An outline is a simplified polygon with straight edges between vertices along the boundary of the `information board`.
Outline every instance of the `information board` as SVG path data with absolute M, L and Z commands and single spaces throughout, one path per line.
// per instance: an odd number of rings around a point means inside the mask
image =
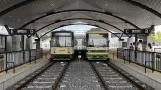
M 33 29 L 12 29 L 11 32 L 12 35 L 30 35 L 35 34 L 35 30 Z
M 124 29 L 124 33 L 127 34 L 149 34 L 149 29 Z

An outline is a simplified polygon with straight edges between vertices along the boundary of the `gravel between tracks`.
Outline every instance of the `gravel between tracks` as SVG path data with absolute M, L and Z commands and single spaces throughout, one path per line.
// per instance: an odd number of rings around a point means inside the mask
M 103 86 L 102 86 L 100 81 L 99 80 L 97 76 L 94 72 L 88 61 L 80 60 L 81 61 L 77 60 L 75 61 L 73 61 L 68 68 L 67 71 L 59 84 L 59 87 L 55 90 L 105 90 Z

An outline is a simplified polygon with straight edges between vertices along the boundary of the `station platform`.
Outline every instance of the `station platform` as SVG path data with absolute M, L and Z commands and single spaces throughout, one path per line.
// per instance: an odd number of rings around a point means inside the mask
M 137 78 L 143 82 L 154 88 L 156 89 L 154 90 L 161 90 L 161 73 L 156 71 L 155 70 L 152 74 L 152 70 L 148 69 L 147 69 L 145 74 L 145 67 L 143 67 L 133 63 L 130 63 L 127 61 L 126 60 L 124 64 L 124 60 L 119 58 L 118 59 L 116 55 L 113 56 L 113 54 L 110 54 L 110 59 L 111 57 L 110 62 L 111 62 L 115 65 L 119 67 L 133 76 Z
M 43 56 L 43 58 L 39 59 L 37 59 L 35 64 L 35 61 L 30 62 L 32 63 L 27 63 L 23 65 L 19 66 L 15 68 L 15 72 L 14 74 L 13 69 L 8 70 L 7 74 L 6 72 L 4 72 L 0 73 L 0 90 L 4 90 L 8 88 L 10 86 L 11 86 L 20 80 L 32 73 L 41 67 L 45 65 L 49 62 L 50 55 L 47 55 Z

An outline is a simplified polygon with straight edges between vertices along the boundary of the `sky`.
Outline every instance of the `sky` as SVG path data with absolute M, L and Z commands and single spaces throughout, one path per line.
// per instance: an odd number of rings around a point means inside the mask
M 155 26 L 155 33 L 160 31 L 161 33 L 161 25 L 157 25 L 159 26 Z
M 59 30 L 63 29 L 68 30 L 80 31 L 81 30 L 90 30 L 91 28 L 95 28 L 97 27 L 86 25 L 70 25 L 72 26 L 67 26 L 60 28 L 59 29 Z
M 70 25 L 72 26 L 67 26 L 57 29 L 58 30 L 63 30 L 61 29 L 66 30 L 71 30 L 72 31 L 76 34 L 85 34 L 86 32 L 87 31 L 91 29 L 92 28 L 97 28 L 97 27 L 86 25 Z
M 60 30 L 62 29 L 66 30 L 70 30 L 77 34 L 78 32 L 78 34 L 81 33 L 79 34 L 84 33 L 92 28 L 97 28 L 95 26 L 83 25 L 69 25 L 71 26 L 67 26 L 57 29 Z M 79 21 L 77 22 L 73 24 L 86 24 L 86 23 Z

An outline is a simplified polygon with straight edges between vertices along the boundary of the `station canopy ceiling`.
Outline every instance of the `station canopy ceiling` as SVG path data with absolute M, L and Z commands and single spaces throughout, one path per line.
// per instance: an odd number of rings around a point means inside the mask
M 93 25 L 97 25 L 106 29 L 117 32 L 121 32 L 126 28 L 146 28 L 151 26 L 152 25 L 160 25 L 161 23 L 161 16 L 159 16 L 161 12 L 161 0 L 0 0 L 0 25 L 8 25 L 9 27 L 16 28 L 21 28 L 34 29 L 38 30 L 44 26 L 45 26 L 51 23 L 55 23 L 44 28 L 37 33 L 44 33 L 54 28 L 58 27 L 62 25 L 67 25 L 78 22 L 82 22 Z M 119 30 L 113 27 L 114 26 L 120 29 Z M 41 17 L 43 18 L 38 18 Z M 111 25 L 106 25 L 109 24 Z

